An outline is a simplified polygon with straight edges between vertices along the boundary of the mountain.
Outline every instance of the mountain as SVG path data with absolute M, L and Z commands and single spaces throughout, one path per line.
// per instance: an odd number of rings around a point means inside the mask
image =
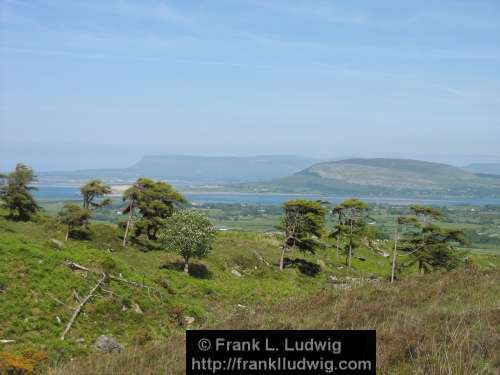
M 483 174 L 496 175 L 500 176 L 500 163 L 474 163 L 465 167 L 465 169 L 476 174 Z
M 262 181 L 284 177 L 301 170 L 317 161 L 297 156 L 268 156 L 234 157 L 225 156 L 215 157 L 179 155 L 151 155 L 142 157 L 140 161 L 128 168 L 118 169 L 100 169 L 82 170 L 71 172 L 52 172 L 40 173 L 40 180 L 45 183 L 55 183 L 60 184 L 64 182 L 76 183 L 80 181 L 92 178 L 100 178 L 108 182 L 121 183 L 130 182 L 141 176 L 167 180 L 179 184 L 205 184 L 209 183 L 220 184 Z
M 378 158 L 376 159 L 349 159 L 337 161 L 317 163 L 288 177 L 273 180 L 266 183 L 250 185 L 243 187 L 254 191 L 268 192 L 309 193 L 357 195 L 395 196 L 423 196 L 432 197 L 455 196 L 475 196 L 500 197 L 500 179 L 479 176 L 460 168 L 444 164 L 404 159 L 394 159 Z

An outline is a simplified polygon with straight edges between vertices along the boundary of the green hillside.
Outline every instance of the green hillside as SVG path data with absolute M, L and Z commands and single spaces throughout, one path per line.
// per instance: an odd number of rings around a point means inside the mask
M 303 298 L 296 298 L 271 306 L 253 307 L 247 310 L 239 310 L 226 320 L 217 324 L 214 328 L 225 329 L 377 329 L 377 374 L 385 375 L 400 374 L 433 375 L 469 375 L 473 374 L 496 375 L 500 366 L 500 354 L 496 333 L 500 331 L 500 317 L 498 313 L 500 270 L 457 269 L 447 274 L 435 274 L 412 278 L 395 285 L 369 285 L 357 288 L 347 293 L 328 290 Z M 120 356 L 93 355 L 50 371 L 49 375 L 64 375 L 137 374 L 148 375 L 185 373 L 185 345 L 183 335 L 178 335 L 164 342 L 128 350 Z
M 120 232 L 116 226 L 108 224 L 92 224 L 91 239 L 63 241 L 65 230 L 52 218 L 41 216 L 34 222 L 15 222 L 4 219 L 5 212 L 0 211 L 0 340 L 14 340 L 0 346 L 0 365 L 2 361 L 2 351 L 20 360 L 33 351 L 49 358 L 44 364 L 53 364 L 95 352 L 94 341 L 101 335 L 111 335 L 127 348 L 163 341 L 169 337 L 180 334 L 186 329 L 185 317 L 194 317 L 194 323 L 188 326 L 194 328 L 218 324 L 239 311 L 262 305 L 271 305 L 292 298 L 301 298 L 331 286 L 329 275 L 371 276 L 385 278 L 389 273 L 389 260 L 363 248 L 357 254 L 364 261 L 354 258 L 354 269 L 348 271 L 343 265 L 343 259 L 336 259 L 331 248 L 321 249 L 314 255 L 306 255 L 296 251 L 290 253 L 290 263 L 285 272 L 279 272 L 277 265 L 280 253 L 280 241 L 275 235 L 235 232 L 219 232 L 213 250 L 207 259 L 193 262 L 191 276 L 184 275 L 179 256 L 159 251 L 144 252 L 133 247 L 121 248 Z M 83 298 L 101 277 L 103 271 L 135 283 L 134 285 L 114 279 L 107 279 L 104 286 L 83 309 L 64 341 L 59 338 L 78 303 L 77 296 Z M 89 268 L 88 272 L 68 267 L 67 260 Z M 58 246 L 54 239 L 63 242 L 63 247 Z
M 132 246 L 125 249 L 121 247 L 121 231 L 113 224 L 92 224 L 89 239 L 63 241 L 65 230 L 55 219 L 42 215 L 30 222 L 18 222 L 5 219 L 5 212 L 0 211 L 0 372 L 4 365 L 26 370 L 18 373 L 42 372 L 49 366 L 56 367 L 55 374 L 123 374 L 125 369 L 134 368 L 131 373 L 156 374 L 160 366 L 169 366 L 171 373 L 182 373 L 182 338 L 184 330 L 209 327 L 238 328 L 378 328 L 383 337 L 397 331 L 400 339 L 415 327 L 398 325 L 408 321 L 402 316 L 393 327 L 388 319 L 395 311 L 384 310 L 392 293 L 396 293 L 392 306 L 413 319 L 428 305 L 417 308 L 420 297 L 428 303 L 429 310 L 419 318 L 420 324 L 429 324 L 440 314 L 454 324 L 477 303 L 487 310 L 476 311 L 482 322 L 488 317 L 490 306 L 497 304 L 495 286 L 491 280 L 498 279 L 498 271 L 486 271 L 498 268 L 499 258 L 496 254 L 471 253 L 471 263 L 477 271 L 477 280 L 464 282 L 483 292 L 471 296 L 470 291 L 457 284 L 445 288 L 437 275 L 421 281 L 411 281 L 414 270 L 409 269 L 403 274 L 411 280 L 393 290 L 386 281 L 390 271 L 390 259 L 382 253 L 389 252 L 392 244 L 388 241 L 361 244 L 355 253 L 352 270 L 345 267 L 344 257 L 337 258 L 334 244 L 325 238 L 325 247 L 318 248 L 315 254 L 305 254 L 295 250 L 287 254 L 285 272 L 280 272 L 277 267 L 281 243 L 279 235 L 267 233 L 219 232 L 212 253 L 205 259 L 191 264 L 191 275 L 184 274 L 179 256 L 161 251 L 142 251 Z M 96 354 L 95 341 L 101 335 L 111 336 L 124 346 L 126 354 L 112 356 Z M 388 369 L 410 368 L 414 365 L 406 360 L 404 349 L 391 352 L 391 345 L 381 348 L 389 356 L 380 363 Z M 488 351 L 492 344 L 484 341 L 485 353 L 473 349 L 474 359 L 471 369 L 482 368 L 487 375 L 496 361 Z M 103 283 L 78 315 L 63 341 L 60 337 L 79 303 L 102 278 Z M 434 283 L 429 296 L 414 294 L 423 285 L 427 286 L 427 279 Z M 423 361 L 432 349 L 426 344 L 415 348 L 424 351 L 419 358 Z M 90 362 L 73 361 L 69 366 L 68 361 L 91 355 Z M 366 312 L 352 301 L 364 301 L 368 303 Z M 475 334 L 480 341 L 487 339 L 482 329 Z M 460 277 L 475 275 L 469 271 L 454 273 Z M 168 344 L 167 358 L 157 354 L 166 348 Z M 137 356 L 154 362 L 147 366 Z M 441 350 L 447 350 L 443 343 L 435 342 Z M 405 292 L 406 284 L 411 290 L 411 296 Z M 338 320 L 343 316 L 351 316 L 350 320 Z M 353 310 L 335 310 L 352 306 Z M 428 339 L 438 337 L 434 333 Z M 435 305 L 442 300 L 447 303 Z
M 402 159 L 347 159 L 339 161 L 319 163 L 292 175 L 284 178 L 258 184 L 247 185 L 243 188 L 255 191 L 269 191 L 278 192 L 365 195 L 442 197 L 449 196 L 484 197 L 500 197 L 500 183 L 498 179 L 478 176 L 463 169 L 444 164 Z

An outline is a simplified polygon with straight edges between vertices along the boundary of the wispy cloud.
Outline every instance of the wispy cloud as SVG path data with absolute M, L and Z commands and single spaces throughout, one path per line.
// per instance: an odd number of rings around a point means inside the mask
M 6 53 L 24 54 L 33 55 L 46 56 L 65 57 L 83 59 L 112 60 L 123 60 L 149 62 L 160 62 L 180 64 L 210 65 L 215 66 L 219 65 L 226 66 L 230 66 L 238 68 L 270 68 L 270 66 L 249 64 L 224 61 L 175 58 L 146 56 L 123 55 L 88 52 L 75 52 L 64 50 L 33 49 L 27 48 L 21 48 L 1 47 L 0 45 L 0 50 Z
M 332 1 L 304 1 L 300 0 L 290 1 L 274 0 L 270 1 L 262 0 L 248 0 L 254 5 L 274 11 L 289 14 L 318 18 L 335 23 L 342 23 L 358 25 L 363 25 L 368 23 L 369 19 L 368 15 L 363 12 L 356 12 L 345 9 L 336 4 Z
M 12 25 L 19 25 L 24 26 L 33 24 L 33 20 L 28 17 L 20 12 L 16 8 L 17 2 L 12 0 L 5 0 L 0 2 L 0 24 L 3 25 L 9 24 Z
M 189 25 L 193 23 L 192 18 L 182 13 L 170 5 L 162 1 L 155 1 L 151 3 L 144 1 L 135 2 L 120 0 L 121 1 L 101 2 L 98 4 L 105 4 L 110 10 L 121 14 L 125 14 L 129 16 L 133 16 L 147 18 L 155 20 L 168 22 L 180 25 Z
M 97 1 L 93 0 L 87 1 L 73 0 L 69 3 L 65 1 L 54 0 L 50 0 L 49 5 L 56 7 L 66 7 L 70 4 L 72 8 L 78 8 L 106 14 L 112 14 L 135 18 L 143 18 L 158 21 L 168 22 L 172 24 L 188 26 L 193 24 L 193 19 L 191 15 L 187 15 L 165 1 L 156 0 L 150 1 L 116 0 Z

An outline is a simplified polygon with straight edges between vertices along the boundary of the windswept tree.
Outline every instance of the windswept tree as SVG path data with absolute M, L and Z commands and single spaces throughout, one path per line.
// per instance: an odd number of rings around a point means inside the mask
M 123 210 L 123 214 L 128 214 L 128 218 L 126 224 L 125 231 L 122 244 L 123 247 L 126 247 L 128 242 L 128 236 L 131 228 L 134 215 L 135 209 L 140 198 L 143 187 L 139 180 L 133 185 L 124 191 L 122 199 L 126 202 L 126 206 Z
M 398 243 L 400 235 L 401 229 L 399 228 L 403 228 L 411 226 L 417 228 L 419 227 L 419 223 L 417 219 L 413 217 L 399 216 L 395 216 L 395 231 L 394 244 L 392 260 L 391 273 L 391 283 L 393 283 L 395 279 L 396 275 L 398 250 Z
M 201 213 L 194 211 L 183 210 L 174 213 L 171 217 L 166 218 L 158 234 L 159 241 L 164 249 L 177 253 L 184 259 L 184 272 L 189 275 L 189 261 L 193 258 L 202 258 L 207 256 L 211 249 L 215 236 L 215 229 L 206 216 Z
M 401 250 L 405 251 L 410 260 L 406 264 L 407 267 L 416 265 L 420 273 L 427 273 L 439 269 L 449 270 L 458 266 L 461 262 L 461 257 L 456 248 L 457 245 L 466 243 L 463 232 L 459 230 L 443 228 L 431 220 L 440 220 L 444 218 L 443 213 L 438 209 L 428 206 L 411 206 L 410 210 L 415 216 L 411 219 L 406 219 L 412 226 L 413 230 L 406 234 L 401 241 Z
M 110 204 L 112 200 L 106 199 L 100 201 L 96 201 L 103 196 L 111 193 L 111 187 L 106 184 L 100 180 L 96 179 L 88 182 L 83 186 L 81 188 L 81 193 L 83 200 L 83 208 L 90 210 L 100 208 Z
M 422 220 L 425 224 L 429 222 L 431 219 L 436 220 L 440 220 L 444 218 L 444 216 L 442 212 L 438 209 L 431 206 L 412 205 L 411 207 L 410 205 L 410 210 L 417 218 Z
M 336 258 L 339 259 L 341 241 L 344 234 L 347 233 L 347 228 L 344 222 L 344 212 L 345 208 L 340 204 L 336 206 L 331 210 L 331 215 L 334 221 L 334 228 L 330 234 L 330 238 L 331 237 L 336 239 Z
M 353 251 L 358 246 L 359 240 L 363 233 L 366 223 L 366 217 L 369 207 L 367 203 L 357 199 L 354 198 L 343 201 L 338 207 L 343 213 L 344 220 L 343 222 L 346 227 L 346 234 L 348 242 L 347 244 L 346 259 L 346 265 L 351 268 L 352 264 Z
M 135 201 L 135 206 L 139 212 L 140 216 L 134 225 L 133 239 L 137 242 L 145 245 L 150 248 L 155 248 L 159 245 L 156 243 L 158 232 L 165 225 L 166 219 L 172 216 L 175 211 L 182 204 L 186 202 L 185 198 L 169 184 L 161 181 L 155 181 L 145 178 L 139 178 L 136 183 L 138 189 L 134 191 Z
M 63 208 L 59 214 L 59 221 L 66 226 L 66 233 L 65 238 L 67 241 L 72 231 L 77 228 L 87 228 L 90 220 L 91 214 L 90 210 L 86 209 L 74 204 L 69 203 L 65 204 Z
M 427 224 L 422 227 L 421 231 L 413 234 L 405 239 L 402 248 L 410 255 L 410 260 L 406 266 L 416 265 L 420 273 L 428 273 L 439 269 L 450 270 L 460 265 L 462 258 L 456 248 L 456 245 L 466 243 L 463 232 L 459 230 L 443 228 L 434 224 Z
M 22 220 L 27 221 L 40 209 L 32 196 L 31 191 L 36 189 L 29 185 L 37 180 L 32 168 L 22 164 L 17 164 L 15 170 L 7 175 L 2 176 L 2 180 L 6 183 L 0 187 L 0 199 L 2 202 L 4 207 L 9 210 L 9 217 L 16 220 Z
M 283 241 L 279 267 L 282 272 L 284 268 L 284 256 L 286 252 L 295 247 L 302 251 L 314 252 L 315 248 L 318 244 L 318 240 L 322 235 L 325 223 L 325 215 L 326 211 L 321 202 L 304 200 L 292 200 L 285 203 L 283 215 L 280 226 L 283 231 Z

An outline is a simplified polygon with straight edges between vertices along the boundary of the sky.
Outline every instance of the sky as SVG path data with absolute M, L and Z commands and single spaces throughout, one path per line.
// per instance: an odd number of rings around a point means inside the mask
M 474 161 L 500 161 L 500 0 L 473 0 L 364 0 L 323 1 L 247 0 L 164 1 L 160 0 L 0 0 L 0 170 L 8 170 L 21 161 L 41 171 L 130 166 L 144 154 L 246 155 L 291 154 L 328 159 L 352 156 L 368 157 L 377 156 L 422 158 L 459 164 Z

